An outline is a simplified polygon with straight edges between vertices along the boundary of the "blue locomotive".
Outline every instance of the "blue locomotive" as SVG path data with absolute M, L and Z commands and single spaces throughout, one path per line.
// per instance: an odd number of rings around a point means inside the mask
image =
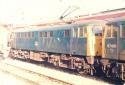
M 125 53 L 125 9 L 123 8 L 121 9 L 107 11 L 99 13 L 89 16 L 82 17 L 78 19 L 75 19 L 73 23 L 69 24 L 67 24 L 60 22 L 56 23 L 58 22 L 49 23 L 43 26 L 37 27 L 31 29 L 21 30 L 16 30 L 11 34 L 11 38 L 9 41 L 11 48 L 10 54 L 12 58 L 16 57 L 26 59 L 30 59 L 40 61 L 45 61 L 51 63 L 56 66 L 63 67 L 71 69 L 76 69 L 76 70 L 85 72 L 92 75 L 95 73 L 98 74 L 102 74 L 108 77 L 115 77 L 119 78 L 123 80 L 125 79 L 125 57 L 124 59 Z

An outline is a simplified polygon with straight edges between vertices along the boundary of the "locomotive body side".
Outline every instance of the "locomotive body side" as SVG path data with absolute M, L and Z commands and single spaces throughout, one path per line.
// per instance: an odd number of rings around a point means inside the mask
M 74 26 L 69 27 L 71 26 L 67 27 L 62 27 L 61 29 L 56 28 L 52 28 L 49 30 L 43 29 L 45 30 L 40 29 L 42 30 L 29 31 L 21 32 L 15 32 L 14 35 L 12 45 L 11 47 L 15 49 L 21 49 L 25 50 L 40 51 L 49 52 L 65 54 L 69 54 L 80 55 L 85 56 L 86 54 L 86 37 L 83 37 L 83 35 L 81 32 L 81 36 L 78 36 L 78 31 L 80 32 L 77 25 L 77 28 Z M 81 28 L 83 32 L 83 30 L 85 28 Z M 79 26 L 82 27 L 84 26 Z
M 36 30 L 17 31 L 12 34 L 14 35 L 11 44 L 12 51 L 11 53 L 12 57 L 16 58 L 20 58 L 29 59 L 40 61 L 45 61 L 55 64 L 53 65 L 65 66 L 68 68 L 75 69 L 83 69 L 87 70 L 85 68 L 92 70 L 91 66 L 94 62 L 95 51 L 94 51 L 96 47 L 95 46 L 91 48 L 92 45 L 96 44 L 92 41 L 91 40 L 90 36 L 88 40 L 88 35 L 95 36 L 95 33 L 94 35 L 92 30 L 89 34 L 90 29 L 91 31 L 91 26 L 88 31 L 87 29 L 88 27 L 88 24 L 71 24 L 71 25 L 55 27 L 48 28 L 44 28 L 37 30 Z M 90 42 L 92 43 L 88 44 L 86 43 Z M 90 72 L 89 70 L 86 71 Z M 86 66 L 83 65 L 87 64 L 86 65 Z M 93 39 L 95 39 L 94 37 Z M 90 44 L 91 46 L 89 46 Z M 91 53 L 90 51 L 91 49 Z M 91 59 L 88 59 L 89 58 Z M 61 65 L 60 64 L 61 62 Z

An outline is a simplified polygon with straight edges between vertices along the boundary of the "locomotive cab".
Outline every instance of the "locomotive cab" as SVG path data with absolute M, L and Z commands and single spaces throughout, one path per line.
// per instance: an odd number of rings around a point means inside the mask
M 95 63 L 94 62 L 94 57 L 98 57 L 102 56 L 102 34 L 103 26 L 101 25 L 97 25 L 93 24 L 95 25 L 89 25 L 87 31 L 87 50 L 88 62 L 91 64 Z

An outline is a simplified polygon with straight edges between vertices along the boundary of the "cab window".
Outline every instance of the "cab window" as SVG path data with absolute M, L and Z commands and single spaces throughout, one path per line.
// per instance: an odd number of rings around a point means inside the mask
M 81 38 L 86 37 L 87 32 L 86 27 L 81 26 L 81 27 L 78 28 L 78 35 L 80 36 L 77 36 Z
M 78 27 L 73 29 L 73 37 L 75 37 L 82 38 L 87 36 L 87 28 L 84 26 L 80 26 Z
M 103 26 L 101 25 L 95 25 L 92 27 L 92 31 L 95 36 L 102 36 Z
M 107 27 L 107 37 L 111 37 L 111 28 L 109 27 Z
M 117 37 L 117 32 L 118 26 L 115 24 L 110 24 L 109 26 L 108 24 L 107 33 L 107 37 L 112 37 L 110 38 Z
M 121 38 L 125 38 L 125 24 L 122 24 L 120 28 L 120 36 Z

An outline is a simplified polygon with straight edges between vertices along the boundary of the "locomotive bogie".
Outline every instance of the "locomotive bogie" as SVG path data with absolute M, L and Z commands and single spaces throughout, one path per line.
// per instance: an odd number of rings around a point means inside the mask
M 31 51 L 30 54 L 30 59 L 37 61 L 42 61 L 41 57 L 39 52 L 37 52 Z

